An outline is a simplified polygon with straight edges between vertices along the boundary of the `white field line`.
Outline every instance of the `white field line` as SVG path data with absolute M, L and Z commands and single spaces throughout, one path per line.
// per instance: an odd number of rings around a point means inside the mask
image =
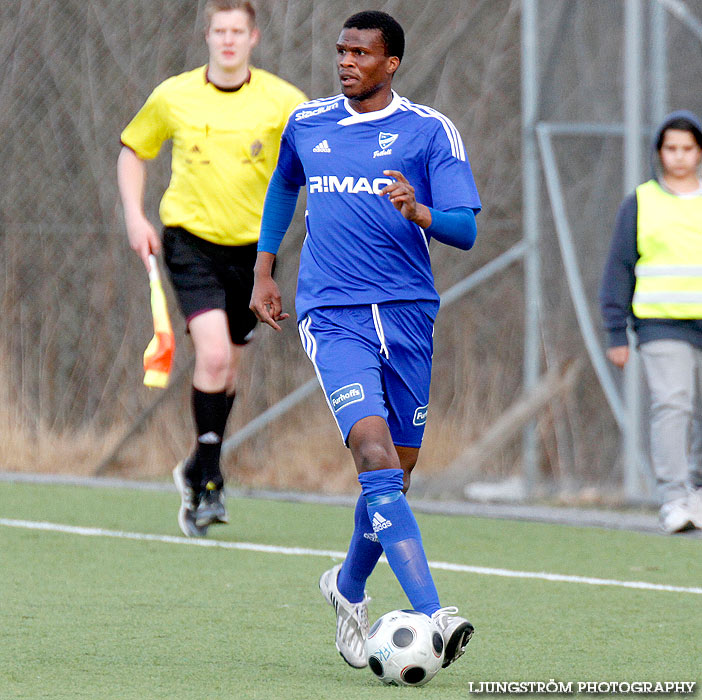
M 0 518 L 0 526 L 86 536 L 157 542 L 234 550 L 241 550 L 275 554 L 299 556 L 317 556 L 344 559 L 347 553 L 341 551 L 268 545 L 252 543 L 197 539 L 175 536 L 136 533 L 66 525 L 52 523 Z M 435 561 L 429 561 L 431 569 L 491 576 L 604 586 L 610 586 L 643 590 L 693 594 L 702 595 L 702 587 L 684 587 L 637 581 L 626 581 L 540 572 L 533 572 L 474 566 Z

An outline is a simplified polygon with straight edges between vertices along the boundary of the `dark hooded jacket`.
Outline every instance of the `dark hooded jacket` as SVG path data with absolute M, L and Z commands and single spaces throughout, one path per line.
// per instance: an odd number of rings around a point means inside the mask
M 619 209 L 612 241 L 601 284 L 599 297 L 601 312 L 608 335 L 608 347 L 624 346 L 628 344 L 626 332 L 628 318 L 632 320 L 639 344 L 654 340 L 667 339 L 684 340 L 702 349 L 702 320 L 691 320 L 638 318 L 633 315 L 631 305 L 636 282 L 634 271 L 639 255 L 637 244 L 637 217 L 638 213 L 636 193 L 632 193 L 624 200 Z M 656 147 L 661 132 L 675 119 L 686 118 L 702 130 L 699 118 L 692 112 L 681 110 L 667 115 L 654 135 L 651 148 L 651 162 L 652 178 L 660 181 L 662 170 L 658 151 Z

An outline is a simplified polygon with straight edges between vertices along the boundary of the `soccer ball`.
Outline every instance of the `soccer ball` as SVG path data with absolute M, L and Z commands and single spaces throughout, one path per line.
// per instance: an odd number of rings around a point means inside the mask
M 422 686 L 432 679 L 441 668 L 444 658 L 444 642 L 441 634 L 427 615 L 411 610 L 395 610 L 384 615 L 377 620 L 370 629 L 365 644 L 365 648 L 370 669 L 385 685 Z

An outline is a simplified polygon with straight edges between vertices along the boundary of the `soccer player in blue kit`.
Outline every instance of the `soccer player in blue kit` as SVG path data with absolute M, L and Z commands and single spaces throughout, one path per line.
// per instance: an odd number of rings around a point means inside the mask
M 428 242 L 431 238 L 467 251 L 476 238 L 475 216 L 481 205 L 461 137 L 449 119 L 433 109 L 410 102 L 392 91 L 392 80 L 404 53 L 404 30 L 391 16 L 374 10 L 355 14 L 345 22 L 335 48 L 342 94 L 301 104 L 291 115 L 282 137 L 279 159 L 266 196 L 250 307 L 261 321 L 280 331 L 279 322 L 287 318 L 272 271 L 279 245 L 291 221 L 300 187 L 307 185 L 306 235 L 300 258 L 296 306 L 300 336 L 346 445 L 351 449 L 362 491 L 355 510 L 355 525 L 346 560 L 323 574 L 318 585 L 337 613 L 336 646 L 346 662 L 357 669 L 367 665 L 363 645 L 369 629 L 364 585 L 383 551 L 414 610 L 430 617 L 445 641 L 445 668 L 463 654 L 474 628 L 454 607 L 441 607 L 425 554 L 418 525 L 405 497 L 422 439 L 428 411 L 434 319 L 440 305 L 431 270 Z

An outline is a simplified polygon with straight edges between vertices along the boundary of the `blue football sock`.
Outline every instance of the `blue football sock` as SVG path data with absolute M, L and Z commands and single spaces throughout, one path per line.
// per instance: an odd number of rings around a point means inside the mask
M 366 582 L 382 553 L 383 549 L 374 532 L 369 518 L 365 499 L 362 493 L 358 499 L 355 510 L 354 519 L 354 530 L 349 547 L 347 556 L 339 572 L 337 580 L 337 587 L 341 594 L 351 602 L 355 603 L 363 601 Z
M 359 478 L 366 501 L 370 520 L 391 567 L 409 600 L 414 610 L 430 615 L 440 608 L 438 594 L 430 572 L 417 522 L 402 491 L 403 485 L 403 471 L 399 469 L 385 469 L 360 473 Z

